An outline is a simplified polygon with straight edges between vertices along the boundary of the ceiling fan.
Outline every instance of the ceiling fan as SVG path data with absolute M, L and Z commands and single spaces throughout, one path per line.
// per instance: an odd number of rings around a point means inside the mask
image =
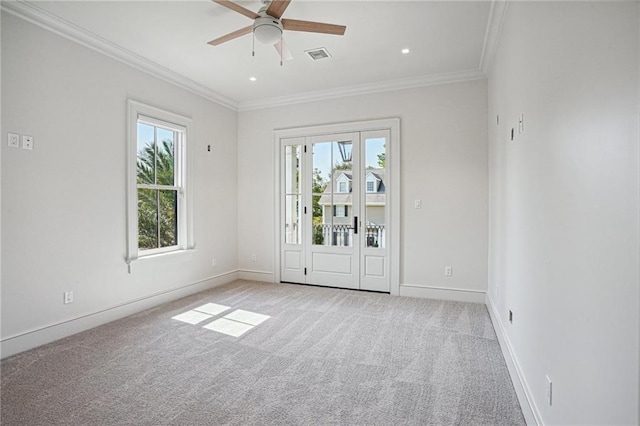
M 281 57 L 281 66 L 283 57 L 290 59 L 291 55 L 283 41 L 282 35 L 284 30 L 339 35 L 344 35 L 347 26 L 291 19 L 281 19 L 291 0 L 263 0 L 264 6 L 256 13 L 228 0 L 214 0 L 212 1 L 254 20 L 253 24 L 212 40 L 208 44 L 215 46 L 253 32 L 254 39 L 264 44 L 273 44 Z

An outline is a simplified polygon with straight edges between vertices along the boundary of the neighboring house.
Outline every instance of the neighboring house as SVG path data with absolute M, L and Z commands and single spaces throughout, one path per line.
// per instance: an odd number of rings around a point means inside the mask
M 322 226 L 323 244 L 330 245 L 348 246 L 351 235 L 353 223 L 353 199 L 352 174 L 350 170 L 339 171 L 333 188 L 327 187 L 318 202 L 322 209 L 322 225 L 315 225 L 316 229 Z M 366 169 L 365 180 L 365 217 L 360 219 L 360 223 L 366 225 L 367 247 L 384 247 L 385 206 L 386 202 L 385 169 Z

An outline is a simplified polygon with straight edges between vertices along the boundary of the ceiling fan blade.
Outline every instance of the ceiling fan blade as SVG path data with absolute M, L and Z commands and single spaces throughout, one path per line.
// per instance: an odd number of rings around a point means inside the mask
M 253 30 L 253 25 L 251 25 L 246 27 L 225 35 L 213 40 L 207 43 L 211 45 L 216 46 L 239 37 L 252 32 Z
M 338 35 L 344 35 L 347 26 L 323 23 L 290 19 L 283 19 L 281 20 L 284 30 L 297 31 L 318 33 Z
M 213 0 L 214 2 L 234 11 L 239 13 L 249 18 L 254 19 L 258 18 L 259 16 L 258 14 L 239 5 L 231 1 L 225 0 Z
M 279 56 L 285 61 L 289 61 L 293 59 L 293 58 L 292 54 L 287 45 L 284 39 L 281 39 L 281 40 L 277 42 L 273 45 L 276 50 L 277 51 Z
M 266 11 L 267 14 L 271 16 L 280 19 L 283 14 L 289 5 L 291 0 L 272 0 Z

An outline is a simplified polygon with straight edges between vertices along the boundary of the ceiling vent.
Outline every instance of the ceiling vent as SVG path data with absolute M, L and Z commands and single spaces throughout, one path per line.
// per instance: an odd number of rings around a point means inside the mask
M 327 48 L 321 47 L 323 48 L 319 48 L 305 51 L 313 60 L 318 60 L 326 58 L 330 58 L 331 56 L 327 50 L 325 49 Z

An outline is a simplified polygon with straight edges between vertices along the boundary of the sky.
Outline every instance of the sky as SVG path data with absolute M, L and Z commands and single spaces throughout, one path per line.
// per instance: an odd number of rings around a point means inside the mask
M 332 164 L 338 164 L 342 163 L 342 158 L 340 154 L 337 142 L 320 142 L 313 145 L 313 168 L 321 169 L 321 176 L 326 179 L 328 178 L 332 168 Z M 385 138 L 367 138 L 364 143 L 365 157 L 365 168 L 379 168 L 378 161 L 378 154 L 385 152 L 384 144 L 386 143 Z

